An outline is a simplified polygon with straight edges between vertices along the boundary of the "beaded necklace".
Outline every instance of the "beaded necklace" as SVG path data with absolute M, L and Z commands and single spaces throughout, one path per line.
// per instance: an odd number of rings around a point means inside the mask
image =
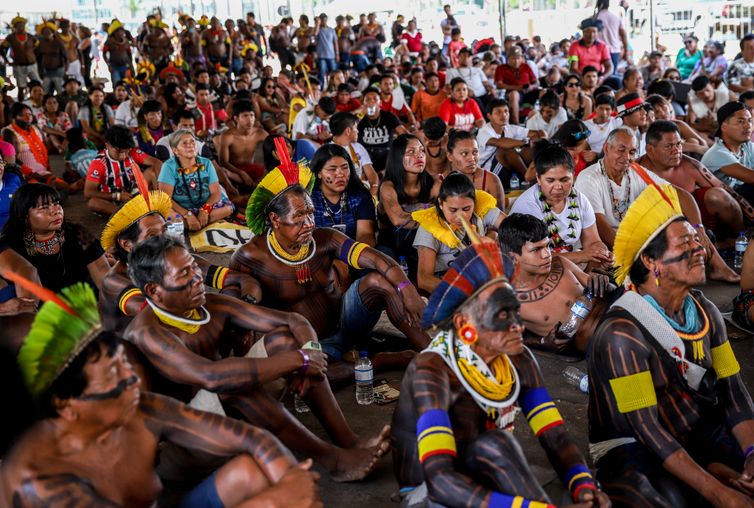
M 615 219 L 620 223 L 623 219 L 631 201 L 630 199 L 631 183 L 630 170 L 623 174 L 626 181 L 626 188 L 623 199 L 618 200 L 615 195 L 613 189 L 612 182 L 605 169 L 603 161 L 600 159 L 600 168 L 603 174 L 608 179 L 607 184 L 611 200 L 612 212 Z M 623 180 L 621 180 L 621 188 Z
M 10 126 L 16 134 L 22 138 L 37 162 L 46 168 L 49 168 L 49 160 L 48 153 L 42 140 L 33 126 L 30 126 L 28 131 L 21 128 L 14 123 Z
M 683 307 L 684 317 L 684 325 L 682 326 L 668 315 L 655 299 L 650 295 L 643 295 L 643 298 L 653 306 L 663 317 L 674 330 L 682 340 L 691 343 L 693 358 L 696 363 L 700 363 L 705 357 L 703 338 L 706 336 L 710 328 L 710 321 L 705 311 L 696 299 L 689 295 L 685 298 Z M 703 324 L 699 327 L 698 320 L 699 314 L 703 319 Z
M 56 248 L 58 247 L 59 241 L 58 235 L 54 235 L 50 238 L 45 240 L 35 240 L 35 249 L 37 253 L 44 255 L 52 255 L 56 254 Z
M 556 221 L 556 217 L 551 207 L 546 201 L 545 196 L 540 188 L 539 195 L 539 199 L 543 214 L 543 219 L 552 242 L 552 249 L 556 252 L 572 252 L 573 246 L 565 243 L 561 235 Z M 575 189 L 572 187 L 569 194 L 566 206 L 568 211 L 567 217 L 569 221 L 567 237 L 576 240 L 575 225 L 580 219 L 578 212 L 579 209 Z
M 203 181 L 202 183 L 201 171 L 205 170 L 205 165 L 197 162 L 190 168 L 179 168 L 178 172 L 181 177 L 182 182 L 184 186 L 189 200 L 194 207 L 195 208 L 199 208 L 203 205 L 202 194 L 203 190 L 202 187 Z M 187 180 L 186 174 L 196 173 L 196 179 Z M 192 192 L 198 188 L 198 192 L 196 198 Z
M 322 193 L 322 195 L 326 213 L 330 218 L 334 227 L 338 225 L 344 224 L 343 217 L 344 210 L 346 206 L 345 193 L 341 193 L 339 200 L 339 208 L 338 212 L 335 212 L 331 209 L 329 201 Z
M 169 326 L 171 326 L 190 334 L 194 334 L 199 330 L 201 326 L 209 322 L 211 317 L 209 311 L 203 306 L 198 309 L 191 309 L 189 317 L 178 316 L 168 312 L 158 307 L 148 299 L 145 300 L 153 310 L 159 321 Z
M 292 255 L 286 252 L 275 237 L 274 231 L 270 230 L 266 237 L 266 242 L 269 250 L 275 259 L 288 266 L 294 267 L 298 284 L 303 284 L 312 281 L 311 273 L 308 262 L 313 258 L 316 252 L 316 243 L 313 237 L 309 245 L 302 246 L 298 252 Z

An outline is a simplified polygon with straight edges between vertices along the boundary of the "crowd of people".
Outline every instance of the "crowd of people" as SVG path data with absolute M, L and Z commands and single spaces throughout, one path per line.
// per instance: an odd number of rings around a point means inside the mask
M 314 461 L 336 481 L 362 481 L 391 449 L 402 506 L 553 507 L 511 431 L 521 411 L 576 506 L 754 506 L 754 409 L 719 310 L 699 289 L 709 279 L 740 286 L 731 320 L 740 328 L 754 331 L 754 247 L 747 248 L 738 274 L 730 265 L 754 217 L 754 33 L 743 36 L 730 59 L 723 43 L 688 34 L 674 59 L 662 45 L 647 55 L 634 55 L 621 18 L 601 0 L 575 37 L 546 44 L 540 36 L 468 41 L 448 4 L 435 42 L 401 15 L 387 28 L 373 14 L 291 19 L 263 28 L 252 12 L 237 21 L 183 14 L 171 28 L 157 11 L 133 32 L 115 18 L 98 32 L 54 15 L 33 27 L 19 14 L 0 46 L 6 72 L 0 79 L 0 324 L 3 381 L 18 415 L 0 450 L 0 503 L 4 506 L 173 506 L 184 507 L 321 506 Z M 392 422 L 370 437 L 354 432 L 330 388 L 354 381 L 354 352 L 368 348 L 374 370 L 405 371 Z M 532 349 L 585 358 L 589 367 L 589 450 L 578 448 L 553 400 Z M 195 254 L 185 239 L 226 223 L 247 227 L 253 236 L 220 265 Z M 404 351 L 381 350 L 369 339 L 383 312 L 403 339 Z M 304 426 L 281 400 L 290 394 L 310 407 L 329 439 Z M 70 221 L 65 208 L 79 202 L 92 220 Z

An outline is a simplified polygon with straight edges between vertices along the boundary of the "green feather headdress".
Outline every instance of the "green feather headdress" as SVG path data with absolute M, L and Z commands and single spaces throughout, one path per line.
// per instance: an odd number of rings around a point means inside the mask
M 18 354 L 18 363 L 28 388 L 35 397 L 45 392 L 70 364 L 97 335 L 101 329 L 100 321 L 95 294 L 89 284 L 79 283 L 63 289 L 59 295 L 9 271 L 3 276 L 39 297 L 44 303 L 36 315 L 30 330 Z
M 292 161 L 283 137 L 276 137 L 274 141 L 279 160 L 281 161 L 280 165 L 268 173 L 259 183 L 250 197 L 246 209 L 246 217 L 247 225 L 251 231 L 257 235 L 264 233 L 265 228 L 267 207 L 272 200 L 293 185 L 299 184 L 311 193 L 314 183 L 314 176 L 306 163 L 297 164 Z

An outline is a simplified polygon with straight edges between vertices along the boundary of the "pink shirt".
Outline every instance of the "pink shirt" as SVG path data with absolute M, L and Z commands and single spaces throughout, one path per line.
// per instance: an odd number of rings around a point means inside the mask
M 12 143 L 7 142 L 0 139 L 0 154 L 6 161 L 10 158 L 15 158 L 16 154 L 15 148 Z
M 600 73 L 604 72 L 602 61 L 611 59 L 606 43 L 596 40 L 591 46 L 587 47 L 579 40 L 571 45 L 569 51 L 569 61 L 575 59 L 577 63 L 577 68 L 579 72 L 583 72 L 583 69 L 587 66 L 594 66 Z
M 623 44 L 620 38 L 620 28 L 622 27 L 623 21 L 621 17 L 606 9 L 602 9 L 597 15 L 597 19 L 601 20 L 603 24 L 603 29 L 598 33 L 598 38 L 606 44 L 610 53 L 619 53 L 622 49 Z

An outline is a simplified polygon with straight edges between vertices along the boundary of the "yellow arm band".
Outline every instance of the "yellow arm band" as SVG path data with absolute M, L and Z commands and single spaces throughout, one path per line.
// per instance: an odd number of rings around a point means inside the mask
M 613 393 L 616 400 L 619 412 L 626 413 L 653 406 L 656 406 L 657 402 L 656 394 L 651 374 L 648 370 L 637 373 L 608 380 Z
M 128 315 L 126 308 L 129 300 L 133 297 L 142 294 L 141 290 L 134 287 L 130 287 L 123 291 L 120 296 L 118 300 L 118 307 L 122 314 Z
M 740 366 L 736 358 L 729 341 L 727 341 L 722 344 L 711 349 L 712 361 L 712 365 L 719 379 L 721 379 L 735 375 L 740 372 Z

